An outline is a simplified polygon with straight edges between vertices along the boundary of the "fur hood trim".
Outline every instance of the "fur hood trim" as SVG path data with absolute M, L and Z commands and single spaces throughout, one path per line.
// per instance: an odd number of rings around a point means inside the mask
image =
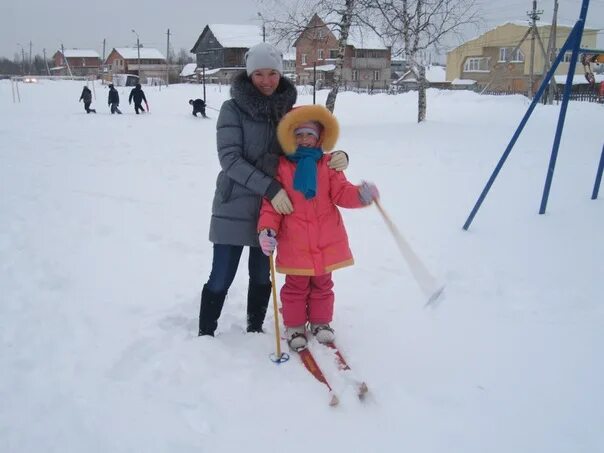
M 326 152 L 333 150 L 337 141 L 339 134 L 339 125 L 337 119 L 328 109 L 321 105 L 304 105 L 295 107 L 286 114 L 279 123 L 277 130 L 277 136 L 283 150 L 287 155 L 296 152 L 296 145 L 294 131 L 299 124 L 311 121 L 319 122 L 322 126 L 322 130 L 318 146 L 319 146 Z

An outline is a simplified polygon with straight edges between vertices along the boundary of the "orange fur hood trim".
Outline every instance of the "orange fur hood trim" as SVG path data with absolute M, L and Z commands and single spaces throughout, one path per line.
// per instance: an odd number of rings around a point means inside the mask
M 318 145 L 326 152 L 332 151 L 337 141 L 339 134 L 339 125 L 337 119 L 328 109 L 321 105 L 304 105 L 295 107 L 284 116 L 279 123 L 277 129 L 277 136 L 280 144 L 283 150 L 286 154 L 292 154 L 297 150 L 294 132 L 295 128 L 300 124 L 310 121 L 315 121 L 321 124 L 323 128 Z

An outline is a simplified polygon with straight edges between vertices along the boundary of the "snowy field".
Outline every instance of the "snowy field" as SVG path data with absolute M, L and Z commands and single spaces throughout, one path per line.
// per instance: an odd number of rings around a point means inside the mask
M 128 88 L 119 88 L 124 116 L 109 115 L 106 88 L 95 85 L 97 115 L 86 115 L 78 101 L 83 83 L 67 81 L 20 85 L 21 104 L 13 104 L 10 81 L 0 81 L 0 452 L 255 452 L 562 453 L 604 452 L 604 239 L 604 187 L 599 200 L 590 200 L 602 144 L 603 105 L 571 102 L 546 216 L 538 213 L 559 107 L 539 105 L 468 232 L 461 227 L 529 104 L 522 96 L 491 97 L 462 92 L 428 91 L 428 122 L 416 124 L 416 95 L 339 95 L 335 112 L 343 127 L 339 146 L 350 154 L 349 180 L 373 180 L 381 190 L 383 206 L 429 268 L 446 281 L 446 297 L 437 309 L 423 309 L 424 298 L 376 208 L 343 212 L 357 265 L 335 273 L 336 295 L 335 329 L 342 349 L 357 374 L 368 382 L 371 392 L 366 402 L 359 402 L 327 352 L 311 344 L 341 400 L 340 407 L 330 408 L 326 391 L 295 358 L 277 367 L 268 359 L 275 346 L 271 304 L 264 334 L 245 334 L 246 261 L 242 265 L 224 307 L 216 338 L 196 337 L 200 290 L 209 275 L 212 249 L 208 239 L 210 208 L 218 166 L 215 144 L 216 111 L 208 109 L 209 120 L 192 117 L 187 100 L 203 95 L 199 85 L 145 88 L 152 113 L 137 116 L 127 104 Z M 227 87 L 209 86 L 206 102 L 217 109 L 228 96 Z M 312 103 L 312 96 L 302 95 L 299 103 Z

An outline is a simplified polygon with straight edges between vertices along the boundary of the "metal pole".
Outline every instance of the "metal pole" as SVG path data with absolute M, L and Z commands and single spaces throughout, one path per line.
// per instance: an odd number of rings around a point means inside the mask
M 32 66 L 32 42 L 30 39 L 29 46 L 29 66 L 28 73 L 31 74 Z
M 602 150 L 602 151 L 598 168 L 596 178 L 592 195 L 591 199 L 593 200 L 597 199 L 603 171 L 604 171 L 604 144 Z
M 589 0 L 583 0 L 580 16 L 573 30 L 572 49 L 572 53 L 560 110 L 558 123 L 556 131 L 549 164 L 539 212 L 539 214 L 545 214 L 550 190 L 556 163 L 560 142 L 565 120 L 568 103 L 572 89 L 572 83 L 576 66 L 578 59 L 579 51 L 589 4 Z
M 488 181 L 474 206 L 463 227 L 464 230 L 468 230 L 475 216 L 482 204 L 491 187 L 504 164 L 518 138 L 531 115 L 538 101 L 554 74 L 564 55 L 577 38 L 579 31 L 579 22 L 577 22 L 566 40 L 548 73 L 543 80 L 540 87 L 526 112 L 513 136 L 496 166 Z
M 313 105 L 316 104 L 316 61 L 313 65 Z
M 202 76 L 203 92 L 203 96 L 204 104 L 206 101 L 206 86 L 205 69 L 205 65 L 202 65 Z
M 141 73 L 140 52 L 140 44 L 138 34 L 137 36 L 137 45 L 138 63 L 138 72 L 139 84 L 142 80 Z
M 166 86 L 170 85 L 169 84 L 169 59 L 170 53 L 169 55 L 170 49 L 170 29 L 168 29 L 167 32 L 167 43 L 166 62 Z

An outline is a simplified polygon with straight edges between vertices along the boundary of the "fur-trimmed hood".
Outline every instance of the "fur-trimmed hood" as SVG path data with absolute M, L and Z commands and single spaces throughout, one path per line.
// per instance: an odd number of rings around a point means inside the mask
M 256 89 L 245 71 L 241 71 L 241 73 L 237 74 L 232 82 L 230 92 L 231 96 L 239 108 L 256 120 L 264 120 L 269 119 L 277 123 L 296 101 L 297 97 L 297 91 L 294 85 L 285 77 L 281 77 L 279 84 L 275 92 L 270 96 L 264 95 Z
M 279 123 L 277 130 L 277 136 L 280 144 L 283 150 L 287 155 L 295 152 L 297 148 L 294 131 L 298 125 L 310 121 L 321 123 L 322 129 L 318 145 L 325 151 L 329 152 L 335 147 L 339 134 L 339 125 L 337 119 L 328 109 L 321 105 L 304 105 L 295 107 L 284 116 Z

